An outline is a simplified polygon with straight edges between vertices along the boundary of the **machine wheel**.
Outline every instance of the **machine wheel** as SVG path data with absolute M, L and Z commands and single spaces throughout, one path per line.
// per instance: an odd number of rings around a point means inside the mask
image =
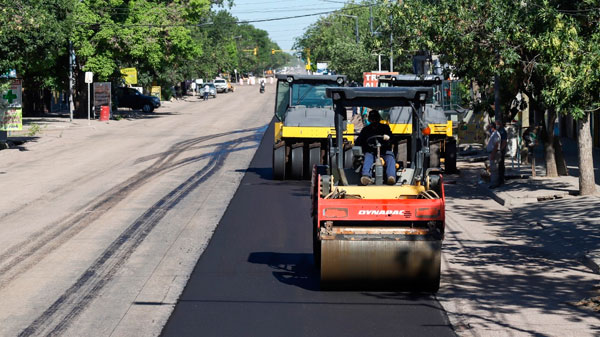
M 440 167 L 440 158 L 441 142 L 437 141 L 435 142 L 431 142 L 430 145 L 429 166 L 431 168 L 436 168 Z
M 277 148 L 274 148 L 273 153 L 273 178 L 277 180 L 285 180 L 286 176 L 285 168 L 286 166 L 286 146 L 281 146 Z
M 408 142 L 405 140 L 400 140 L 397 145 L 397 149 L 396 162 L 398 163 L 402 163 L 402 167 L 406 168 L 407 166 L 408 168 Z
M 344 150 L 344 168 L 346 168 L 348 169 L 353 167 L 353 154 L 351 146 L 350 148 Z
M 294 179 L 299 180 L 303 178 L 304 165 L 303 156 L 303 150 L 304 152 L 303 146 L 298 146 L 292 147 L 291 154 L 291 178 Z
M 456 142 L 454 138 L 447 140 L 445 146 L 445 154 L 444 152 L 445 160 L 445 172 L 448 173 L 455 173 L 457 170 L 456 166 L 457 154 Z
M 309 149 L 308 168 L 309 174 L 313 172 L 313 167 L 316 165 L 321 165 L 321 150 L 320 146 L 316 147 L 313 147 Z

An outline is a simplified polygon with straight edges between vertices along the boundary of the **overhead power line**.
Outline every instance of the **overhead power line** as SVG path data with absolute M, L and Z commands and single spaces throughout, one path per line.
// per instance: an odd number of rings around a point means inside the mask
M 377 5 L 368 4 L 366 5 L 358 5 L 350 7 L 327 11 L 323 11 L 314 13 L 297 15 L 264 19 L 246 20 L 241 20 L 230 23 L 232 24 L 246 24 L 277 21 L 294 19 L 315 16 L 330 14 L 338 12 L 342 12 L 354 9 L 368 7 Z M 104 23 L 100 23 L 78 22 L 81 25 L 96 26 L 113 25 L 125 27 L 155 27 L 159 28 L 172 27 L 203 27 L 213 25 L 213 22 L 196 24 L 185 23 L 175 24 L 144 24 L 140 23 L 136 24 Z

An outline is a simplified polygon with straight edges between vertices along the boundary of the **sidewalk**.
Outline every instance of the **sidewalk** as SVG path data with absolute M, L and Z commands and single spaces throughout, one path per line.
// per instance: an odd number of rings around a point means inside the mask
M 570 175 L 553 178 L 546 178 L 542 148 L 536 149 L 536 177 L 531 177 L 531 169 L 530 165 L 513 166 L 510 159 L 506 159 L 506 177 L 514 177 L 507 179 L 504 185 L 490 190 L 487 183 L 478 182 L 478 189 L 511 211 L 514 218 L 521 221 L 520 229 L 512 234 L 526 240 L 527 244 L 538 248 L 562 259 L 568 259 L 584 265 L 593 273 L 600 274 L 600 149 L 593 148 L 597 194 L 592 196 L 579 196 L 577 145 L 576 141 L 563 138 L 563 149 Z M 483 163 L 476 160 L 462 160 L 461 169 L 477 172 L 483 169 Z M 596 296 L 593 301 L 582 301 L 579 305 L 588 306 L 595 311 L 600 312 L 600 296 Z M 468 154 L 470 158 L 479 158 L 482 154 L 475 151 Z
M 24 150 L 23 144 L 30 142 L 46 142 L 61 138 L 68 133 L 72 133 L 76 130 L 81 130 L 88 129 L 97 130 L 109 127 L 113 128 L 118 127 L 125 127 L 126 121 L 132 121 L 141 120 L 149 118 L 157 118 L 166 115 L 172 114 L 171 108 L 181 103 L 202 101 L 196 97 L 190 96 L 173 102 L 167 101 L 162 101 L 161 106 L 151 113 L 144 113 L 138 110 L 133 110 L 126 108 L 121 108 L 114 112 L 112 120 L 102 122 L 92 117 L 88 123 L 87 118 L 75 118 L 70 122 L 68 113 L 47 113 L 40 116 L 32 117 L 23 117 L 23 126 L 22 130 L 14 131 L 10 131 L 6 142 L 0 140 L 0 150 L 11 149 Z
M 583 197 L 568 195 L 554 199 L 537 198 L 534 190 L 540 186 L 553 195 L 577 189 L 576 178 L 568 177 L 556 182 L 544 178 L 511 180 L 499 190 L 490 190 L 487 185 L 478 183 L 484 163 L 459 161 L 460 175 L 446 176 L 446 230 L 442 258 L 442 285 L 437 295 L 459 336 L 597 336 L 600 329 L 598 274 L 593 261 L 593 252 L 600 249 L 599 196 Z M 512 196 L 511 205 L 503 205 L 495 200 L 503 198 L 502 194 Z

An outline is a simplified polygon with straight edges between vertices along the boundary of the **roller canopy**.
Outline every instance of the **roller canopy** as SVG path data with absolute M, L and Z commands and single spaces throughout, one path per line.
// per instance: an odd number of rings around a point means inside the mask
M 337 82 L 338 78 L 342 78 L 345 83 L 346 79 L 346 75 L 316 75 L 294 74 L 276 74 L 276 78 L 279 80 L 286 80 L 290 77 L 292 77 L 294 81 L 304 81 L 306 82 L 310 81 L 321 82 L 321 83 L 326 82 Z
M 433 89 L 430 87 L 389 87 L 385 88 L 379 87 L 343 87 L 335 88 L 326 88 L 327 97 L 332 98 L 335 104 L 341 104 L 345 106 L 358 106 L 371 107 L 381 109 L 397 106 L 409 106 L 409 101 L 416 102 L 424 102 L 433 95 Z
M 441 84 L 444 79 L 437 75 L 427 75 L 423 76 L 417 75 L 403 74 L 405 75 L 382 75 L 378 77 L 379 81 L 386 82 L 391 82 L 393 86 L 432 86 Z

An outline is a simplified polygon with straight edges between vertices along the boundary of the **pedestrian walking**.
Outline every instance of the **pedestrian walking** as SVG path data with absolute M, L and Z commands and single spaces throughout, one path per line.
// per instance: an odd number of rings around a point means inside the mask
M 203 99 L 204 101 L 208 100 L 209 90 L 210 92 L 210 86 L 207 84 L 205 84 L 204 89 L 203 95 Z
M 527 149 L 526 153 L 526 157 L 531 165 L 531 176 L 534 177 L 536 176 L 535 154 L 534 151 L 535 147 L 537 144 L 537 128 L 533 127 L 528 127 L 523 135 L 523 142 Z
M 495 188 L 499 186 L 499 181 L 498 162 L 500 154 L 500 148 L 501 138 L 500 134 L 496 128 L 496 124 L 492 122 L 489 126 L 489 130 L 490 136 L 487 143 L 486 148 L 489 158 L 490 177 L 491 183 L 490 188 Z
M 508 141 L 507 132 L 503 125 L 502 121 L 496 120 L 496 128 L 501 138 L 499 146 L 498 170 L 498 178 L 499 176 L 498 184 L 500 185 L 504 184 L 505 176 L 505 158 L 507 151 L 507 147 Z

